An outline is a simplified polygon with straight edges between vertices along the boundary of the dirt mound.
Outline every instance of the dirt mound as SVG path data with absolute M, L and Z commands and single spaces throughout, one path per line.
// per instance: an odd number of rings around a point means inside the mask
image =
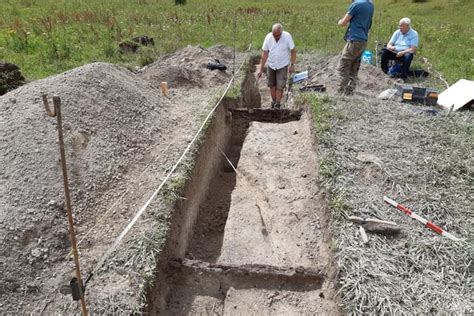
M 306 86 L 318 84 L 323 84 L 327 87 L 327 92 L 332 95 L 336 94 L 339 78 L 337 68 L 340 59 L 340 55 L 325 57 L 315 61 L 309 62 L 307 70 L 309 70 L 310 78 L 303 86 Z M 376 96 L 381 92 L 388 88 L 393 87 L 395 81 L 391 79 L 378 68 L 374 66 L 362 63 L 358 74 L 358 78 L 356 90 L 356 94 L 368 96 Z
M 56 94 L 61 97 L 66 150 L 75 219 L 78 227 L 94 218 L 107 200 L 107 192 L 117 184 L 135 165 L 139 165 L 145 157 L 149 145 L 153 143 L 157 132 L 162 126 L 159 119 L 167 111 L 162 107 L 170 101 L 160 96 L 159 91 L 133 73 L 121 67 L 104 63 L 93 63 L 53 77 L 31 83 L 0 97 L 0 148 L 1 154 L 0 183 L 0 270 L 0 312 L 30 311 L 37 307 L 35 301 L 44 301 L 45 294 L 58 288 L 49 288 L 46 284 L 63 273 L 70 272 L 71 265 L 64 267 L 70 246 L 67 233 L 67 222 L 64 210 L 62 178 L 57 141 L 56 119 L 47 116 L 42 103 L 41 93 Z M 63 270 L 57 268 L 61 263 Z
M 224 46 L 216 46 L 206 49 L 199 46 L 189 46 L 173 54 L 167 55 L 162 58 L 158 61 L 148 66 L 141 70 L 141 77 L 157 86 L 163 81 L 168 81 L 170 88 L 187 87 L 197 87 L 204 88 L 226 83 L 228 82 L 232 75 L 233 57 L 233 53 L 231 49 Z M 228 67 L 226 71 L 214 70 L 208 70 L 206 67 L 208 63 L 214 63 L 216 59 Z
M 226 73 L 212 72 L 196 65 L 200 57 L 203 65 L 213 61 L 209 56 L 225 61 L 232 60 L 231 50 L 220 46 L 208 50 L 190 47 L 163 58 L 161 63 L 145 69 L 138 75 L 118 66 L 104 63 L 89 64 L 62 74 L 31 83 L 0 97 L 0 158 L 0 252 L 0 313 L 77 313 L 77 305 L 65 288 L 73 275 L 73 265 L 67 231 L 67 222 L 63 204 L 64 198 L 57 140 L 56 119 L 47 116 L 42 103 L 41 94 L 61 96 L 66 155 L 83 279 L 95 273 L 88 285 L 86 299 L 89 309 L 97 313 L 116 311 L 134 311 L 140 303 L 144 278 L 143 270 L 150 274 L 156 253 L 148 254 L 145 261 L 137 253 L 143 249 L 135 242 L 151 228 L 156 233 L 155 223 L 150 214 L 144 215 L 143 223 L 136 225 L 124 241 L 116 257 L 108 258 L 103 270 L 95 271 L 96 265 L 139 208 L 145 203 L 186 147 L 201 123 L 200 119 L 208 112 L 214 97 L 228 81 L 231 72 Z M 171 93 L 166 99 L 156 87 L 162 79 L 154 80 L 151 75 L 154 71 L 184 62 L 187 68 L 183 72 L 198 76 L 206 89 L 188 84 L 180 88 L 170 85 Z M 237 65 L 242 61 L 242 56 L 237 55 Z

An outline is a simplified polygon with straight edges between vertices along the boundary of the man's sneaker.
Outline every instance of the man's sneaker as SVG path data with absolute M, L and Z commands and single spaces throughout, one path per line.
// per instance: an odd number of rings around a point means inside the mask
M 281 105 L 280 103 L 275 102 L 274 108 L 275 107 L 276 109 L 280 109 Z
M 276 102 L 274 101 L 273 102 L 272 100 L 271 105 L 272 110 L 275 106 Z

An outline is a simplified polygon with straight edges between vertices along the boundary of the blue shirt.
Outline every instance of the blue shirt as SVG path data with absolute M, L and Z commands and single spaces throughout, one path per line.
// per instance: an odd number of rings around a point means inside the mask
M 409 31 L 404 34 L 399 30 L 395 31 L 392 36 L 390 40 L 390 42 L 394 47 L 395 45 L 395 50 L 398 52 L 402 51 L 411 47 L 418 47 L 419 38 L 417 32 L 411 28 L 410 27 Z
M 368 0 L 355 0 L 350 6 L 347 13 L 351 18 L 349 26 L 346 33 L 345 38 L 348 41 L 368 41 L 368 34 L 372 24 L 372 19 L 374 11 L 374 7 L 372 1 Z

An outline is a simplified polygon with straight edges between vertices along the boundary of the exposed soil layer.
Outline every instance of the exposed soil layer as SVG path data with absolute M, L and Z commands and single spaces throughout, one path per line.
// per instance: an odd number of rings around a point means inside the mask
M 315 156 L 311 141 L 309 123 L 305 115 L 303 120 L 281 123 L 259 123 L 236 115 L 232 121 L 232 134 L 222 169 L 211 182 L 208 195 L 200 207 L 194 231 L 186 255 L 189 259 L 173 260 L 165 281 L 171 285 L 166 301 L 160 312 L 164 314 L 182 315 L 198 313 L 233 314 L 282 314 L 313 313 L 336 314 L 337 309 L 332 297 L 328 266 L 330 259 L 325 251 L 319 248 L 323 245 L 320 219 L 324 211 L 316 181 Z M 257 113 L 261 113 L 261 120 L 269 121 L 272 114 L 277 122 L 282 113 L 274 110 L 250 110 L 251 116 L 258 121 Z
M 238 164 L 240 159 L 242 146 L 246 135 L 247 130 L 251 121 L 278 122 L 283 122 L 300 118 L 302 112 L 285 110 L 277 111 L 271 111 L 260 109 L 255 109 L 249 110 L 244 108 L 236 109 L 231 107 L 229 115 L 232 115 L 233 119 L 232 124 L 232 134 L 222 164 L 223 164 L 222 171 L 217 174 L 211 181 L 208 194 L 205 201 L 200 207 L 198 223 L 195 228 L 190 247 L 187 252 L 188 257 L 214 262 L 219 256 L 223 240 L 223 234 L 227 219 L 228 213 L 231 203 L 231 196 L 236 184 L 236 174 L 234 169 Z
M 150 312 L 155 313 L 177 315 L 200 314 L 339 314 L 334 289 L 334 277 L 327 242 L 328 226 L 325 202 L 318 185 L 317 160 L 308 114 L 303 111 L 249 108 L 235 108 L 228 101 L 225 129 L 217 131 L 211 127 L 214 133 L 230 135 L 227 144 L 216 143 L 214 152 L 220 157 L 221 164 L 210 181 L 207 192 L 197 210 L 192 210 L 181 204 L 176 211 L 186 217 L 179 220 L 183 222 L 192 222 L 186 218 L 192 215 L 195 219 L 192 225 L 181 231 L 179 246 L 174 249 L 168 246 L 167 258 L 162 256 L 162 270 L 158 273 L 155 288 L 149 296 Z M 205 161 L 215 161 L 214 157 L 208 156 L 201 161 L 197 161 L 195 169 L 199 170 Z M 194 199 L 196 190 L 186 190 L 191 196 L 184 195 L 184 200 Z M 211 135 L 207 135 L 205 148 L 215 138 Z M 186 250 L 182 256 L 182 244 L 187 244 Z M 192 186 L 203 187 L 199 181 Z
M 321 84 L 325 86 L 329 95 L 334 95 L 337 93 L 338 85 L 340 78 L 337 71 L 338 64 L 340 59 L 340 55 L 338 55 L 327 57 L 319 57 L 316 55 L 302 54 L 301 59 L 302 59 L 300 67 L 307 67 L 303 70 L 309 70 L 309 79 L 301 84 L 302 87 L 307 87 Z M 379 68 L 362 62 L 358 74 L 357 84 L 355 92 L 356 95 L 375 97 L 383 91 L 394 86 L 395 80 L 390 78 Z

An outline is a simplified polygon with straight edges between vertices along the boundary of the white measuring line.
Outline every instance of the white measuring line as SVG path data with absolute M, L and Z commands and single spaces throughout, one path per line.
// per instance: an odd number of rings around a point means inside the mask
M 234 167 L 234 166 L 230 160 L 227 156 L 221 149 L 219 146 L 218 148 L 225 158 L 236 174 L 238 173 L 236 167 Z
M 192 140 L 188 145 L 183 153 L 159 186 L 147 201 L 140 209 L 118 237 L 104 255 L 94 268 L 92 274 L 99 269 L 110 255 L 116 248 L 120 243 L 125 236 L 130 230 L 149 205 L 154 199 L 182 161 L 191 148 L 194 143 L 197 139 L 207 122 L 211 116 L 215 111 L 231 86 L 235 79 L 235 75 L 239 73 L 246 59 L 244 57 L 244 60 L 237 71 L 232 77 L 220 99 L 218 100 L 216 104 L 209 113 L 205 119 L 197 132 Z

